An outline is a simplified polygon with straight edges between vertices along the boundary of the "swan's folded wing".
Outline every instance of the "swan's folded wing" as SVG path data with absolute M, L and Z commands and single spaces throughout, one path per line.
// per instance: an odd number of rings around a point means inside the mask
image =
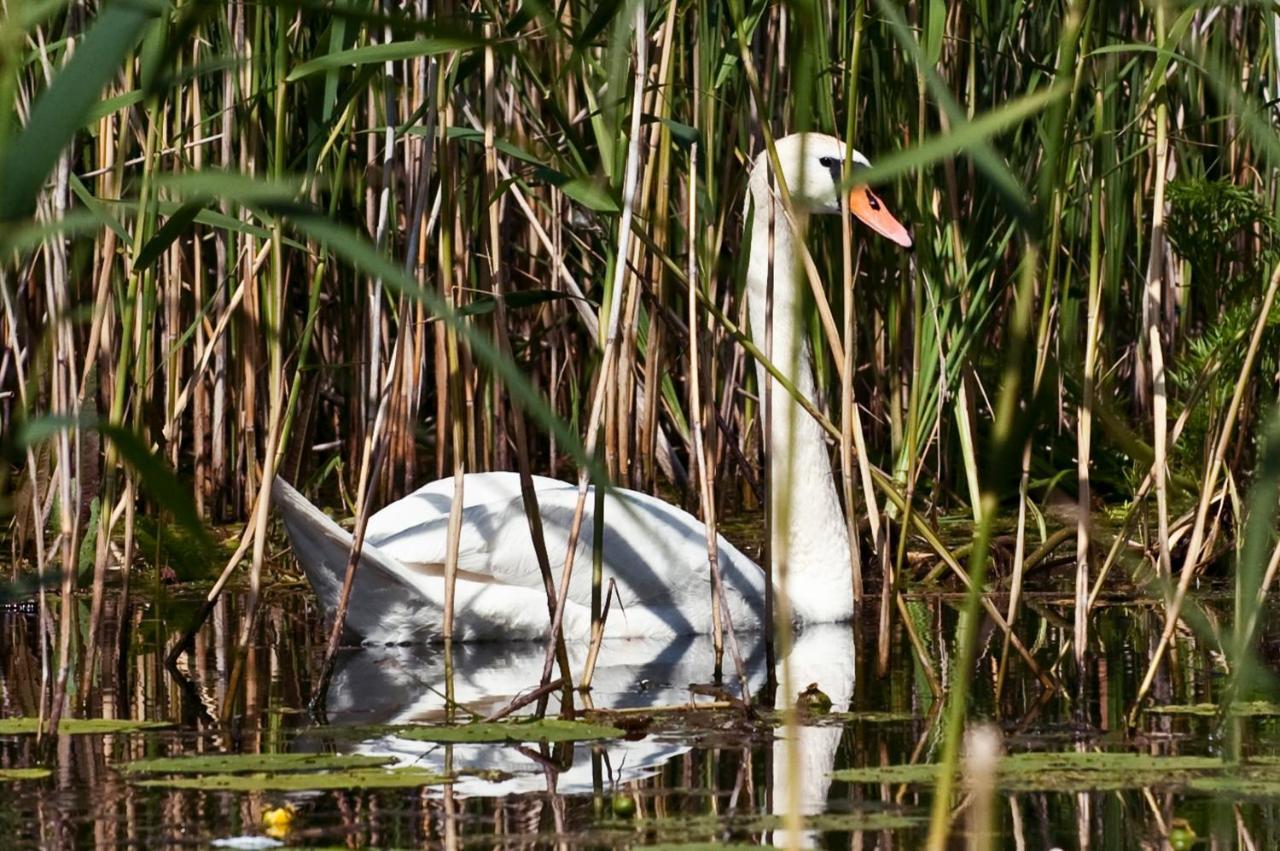
M 353 542 L 350 534 L 312 504 L 288 483 L 277 477 L 272 486 L 273 502 L 283 517 L 296 559 L 302 567 L 324 610 L 331 614 L 337 607 Z M 429 610 L 435 607 L 408 569 L 367 540 L 361 554 L 361 559 L 347 619 L 347 626 L 366 638 L 378 635 L 385 626 L 382 622 L 385 613 L 401 608 L 406 604 Z

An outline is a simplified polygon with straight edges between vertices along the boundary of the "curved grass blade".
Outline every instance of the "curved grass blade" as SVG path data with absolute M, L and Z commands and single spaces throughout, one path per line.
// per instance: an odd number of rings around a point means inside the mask
M 889 23 L 894 35 L 925 79 L 941 110 L 945 112 L 954 126 L 966 122 L 965 114 L 925 55 L 907 23 L 900 8 L 887 0 L 877 0 L 877 6 Z M 1034 220 L 1029 197 L 1025 189 L 1009 169 L 1002 156 L 983 141 L 966 151 L 991 182 L 1020 221 L 1029 226 Z
M 159 259 L 173 242 L 180 238 L 203 209 L 205 205 L 200 199 L 188 202 L 171 215 L 161 228 L 142 248 L 134 265 L 135 272 L 146 268 Z
M 300 64 L 288 74 L 287 81 L 293 82 L 319 72 L 327 70 L 437 55 L 457 51 L 467 51 L 483 46 L 486 42 L 481 36 L 470 33 L 460 32 L 455 34 L 369 45 L 335 52 Z
M 605 482 L 609 479 L 596 459 L 586 452 L 577 433 L 559 418 L 514 362 L 502 357 L 487 337 L 468 324 L 435 293 L 420 286 L 418 282 L 381 254 L 375 247 L 359 236 L 323 217 L 293 212 L 288 217 L 293 226 L 366 274 L 382 280 L 386 285 L 427 306 L 433 314 L 456 329 L 476 357 L 501 377 L 504 384 L 525 410 L 542 428 L 555 436 L 559 444 L 566 449 L 579 466 L 588 468 L 597 481 Z
M 1031 94 L 955 126 L 947 134 L 931 136 L 922 144 L 880 157 L 870 167 L 856 171 L 852 182 L 876 184 L 924 167 L 963 152 L 968 152 L 987 143 L 990 138 L 1036 115 L 1056 100 L 1066 96 L 1069 90 L 1066 85 L 1058 84 Z
M 72 57 L 36 101 L 27 125 L 6 153 L 0 181 L 0 220 L 15 220 L 29 215 L 34 208 L 37 194 L 61 153 L 98 100 L 102 90 L 115 74 L 126 56 L 140 40 L 146 28 L 157 15 L 161 7 L 141 0 L 118 0 L 103 9 Z

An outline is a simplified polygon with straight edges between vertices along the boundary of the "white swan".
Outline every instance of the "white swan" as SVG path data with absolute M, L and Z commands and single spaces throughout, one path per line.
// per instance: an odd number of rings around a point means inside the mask
M 619 596 L 606 621 L 606 637 L 660 638 L 711 631 L 711 593 L 703 524 L 684 510 L 639 492 L 616 488 L 605 496 L 604 576 L 616 580 Z M 797 622 L 846 621 L 852 613 L 849 539 L 823 432 L 776 380 L 771 380 L 772 518 L 787 518 L 787 524 L 772 523 L 774 552 L 786 538 L 789 556 L 788 599 Z M 371 516 L 345 623 L 367 643 L 400 643 L 442 638 L 445 551 L 453 484 L 451 478 L 434 482 Z M 536 639 L 546 635 L 549 620 L 543 583 L 529 533 L 516 473 L 476 473 L 466 475 L 455 605 L 455 639 Z M 768 156 L 762 153 L 752 169 L 749 186 L 754 211 L 747 285 L 752 336 L 764 347 L 772 264 L 772 360 L 786 373 L 796 344 L 800 346 L 790 380 L 809 398 L 814 395 L 811 356 L 798 338 L 806 280 L 797 274 L 797 238 L 771 186 Z M 336 608 L 352 538 L 278 477 L 272 487 L 296 556 L 326 611 Z M 797 216 L 841 213 L 846 146 L 834 137 L 806 132 L 779 139 L 775 146 Z M 718 556 L 734 625 L 740 629 L 758 629 L 763 618 L 764 572 L 721 537 Z M 552 569 L 562 565 L 577 494 L 575 485 L 536 476 L 534 480 Z M 564 635 L 570 639 L 589 638 L 593 495 L 589 496 L 564 618 Z M 875 231 L 905 247 L 912 245 L 908 233 L 868 188 L 859 186 L 848 193 L 847 208 Z M 866 158 L 853 151 L 854 165 L 868 166 Z M 762 388 L 767 375 L 757 367 Z

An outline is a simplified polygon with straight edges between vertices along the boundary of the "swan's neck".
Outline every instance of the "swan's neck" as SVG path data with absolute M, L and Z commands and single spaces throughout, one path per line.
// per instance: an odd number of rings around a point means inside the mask
M 770 386 L 768 407 L 770 416 L 769 469 L 771 548 L 776 584 L 783 564 L 787 574 L 787 596 L 797 617 L 804 621 L 823 622 L 848 619 L 852 613 L 851 565 L 848 534 L 822 427 L 794 401 L 785 387 L 757 364 L 758 387 Z M 810 401 L 815 397 L 812 359 L 804 336 L 804 280 L 797 253 L 797 240 L 780 207 L 776 209 L 767 185 L 756 174 L 752 181 L 754 211 L 747 281 L 751 331 L 754 342 Z M 772 210 L 772 251 L 770 247 L 770 214 Z M 771 293 L 772 316 L 767 313 Z

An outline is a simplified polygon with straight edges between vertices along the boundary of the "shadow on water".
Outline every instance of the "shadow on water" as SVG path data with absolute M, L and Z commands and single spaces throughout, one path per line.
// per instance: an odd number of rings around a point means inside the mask
M 804 815 L 804 844 L 834 848 L 917 848 L 923 843 L 930 800 L 929 776 L 876 767 L 931 762 L 941 746 L 938 704 L 902 630 L 898 631 L 889 676 L 876 678 L 873 641 L 844 626 L 802 630 L 789 659 L 795 691 L 814 684 L 832 700 L 832 713 L 804 715 L 797 739 L 801 766 L 795 790 L 788 787 L 784 733 L 771 711 L 753 720 L 718 703 L 713 689 L 689 688 L 713 678 L 709 640 L 606 642 L 590 696 L 602 722 L 623 727 L 626 738 L 559 743 L 435 743 L 414 736 L 413 726 L 486 715 L 538 681 L 543 649 L 531 643 L 455 646 L 452 658 L 454 708 L 447 706 L 445 654 L 440 646 L 350 648 L 342 652 L 328 696 L 326 726 L 313 725 L 304 710 L 323 650 L 323 622 L 308 593 L 302 589 L 271 594 L 244 664 L 245 678 L 229 718 L 222 715 L 242 612 L 240 598 L 226 595 L 176 671 L 164 668 L 164 651 L 178 636 L 200 599 L 168 596 L 136 601 L 126 613 L 111 609 L 107 646 L 127 627 L 127 654 L 103 660 L 84 717 L 164 721 L 165 729 L 60 735 L 43 763 L 33 735 L 0 731 L 0 825 L 7 847 L 197 847 L 242 834 L 264 839 L 264 813 L 292 806 L 273 832 L 289 846 L 609 846 L 704 842 L 781 843 L 780 819 L 792 805 Z M 1202 706 L 1220 696 L 1222 654 L 1190 633 L 1179 634 L 1173 661 L 1157 682 L 1155 703 L 1174 710 L 1145 713 L 1136 732 L 1124 730 L 1124 718 L 1159 630 L 1159 607 L 1129 604 L 1099 607 L 1085 695 L 1046 694 L 1030 671 L 1015 666 L 996 700 L 1002 637 L 986 633 L 974 671 L 947 670 L 957 623 L 954 599 L 913 597 L 907 607 L 939 678 L 971 677 L 972 715 L 999 724 L 1007 753 L 1114 751 L 1175 760 L 1032 767 L 1002 773 L 996 798 L 997 848 L 1174 848 L 1192 832 L 1222 848 L 1280 848 L 1280 768 L 1266 759 L 1278 753 L 1280 722 L 1267 704 L 1223 723 Z M 186 775 L 127 772 L 125 764 L 149 758 L 222 753 L 356 754 L 376 772 L 419 771 L 423 780 L 385 789 L 361 779 L 353 788 L 307 789 L 307 778 L 272 790 L 272 774 L 241 774 L 236 788 L 214 788 Z M 36 711 L 40 672 L 33 615 L 17 610 L 0 615 L 0 718 L 16 718 Z M 1072 630 L 1069 603 L 1057 595 L 1033 596 L 1020 635 L 1042 666 L 1053 666 Z M 1205 757 L 1221 757 L 1230 738 L 1258 765 L 1246 778 Z M 765 681 L 763 649 L 746 637 L 752 689 Z M 1268 660 L 1280 658 L 1274 627 L 1259 645 Z M 958 797 L 956 847 L 961 847 L 968 798 Z M 1230 600 L 1205 602 L 1208 616 L 1228 617 Z M 7 771 L 44 765 L 49 776 L 22 778 Z M 574 647 L 573 669 L 581 671 L 586 648 Z

